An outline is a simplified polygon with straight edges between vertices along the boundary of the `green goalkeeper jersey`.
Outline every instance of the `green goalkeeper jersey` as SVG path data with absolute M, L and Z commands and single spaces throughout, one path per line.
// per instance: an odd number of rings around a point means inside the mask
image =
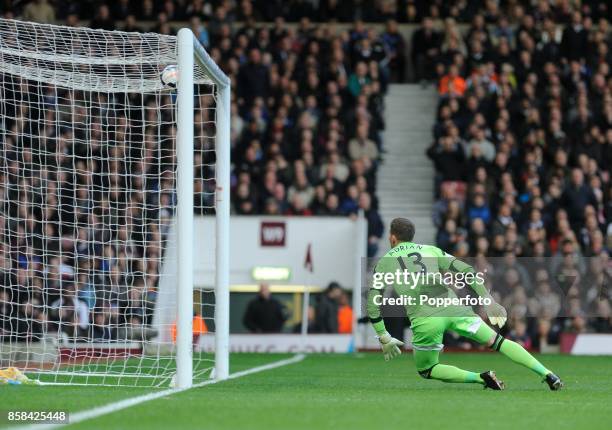
M 478 280 L 473 268 L 434 246 L 420 244 L 404 241 L 388 251 L 378 262 L 374 269 L 371 286 L 368 296 L 368 314 L 377 332 L 384 331 L 380 310 L 383 298 L 382 291 L 385 287 L 392 286 L 398 298 L 395 303 L 404 306 L 408 317 L 412 320 L 423 317 L 444 316 L 461 316 L 474 315 L 471 306 L 463 304 L 453 289 L 469 286 L 478 294 L 474 297 L 482 297 L 488 295 L 482 281 Z

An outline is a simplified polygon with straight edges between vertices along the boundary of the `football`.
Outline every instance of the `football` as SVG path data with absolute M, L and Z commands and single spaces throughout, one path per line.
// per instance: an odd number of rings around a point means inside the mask
M 175 89 L 177 87 L 178 77 L 178 69 L 177 65 L 167 65 L 160 74 L 160 78 L 163 85 L 167 87 Z

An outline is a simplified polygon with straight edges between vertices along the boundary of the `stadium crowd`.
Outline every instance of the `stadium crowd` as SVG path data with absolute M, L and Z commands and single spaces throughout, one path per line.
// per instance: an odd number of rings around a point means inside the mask
M 0 179 L 3 194 L 1 255 L 5 289 L 0 294 L 3 336 L 36 339 L 46 330 L 62 331 L 71 337 L 110 339 L 128 336 L 119 327 L 138 327 L 149 322 L 156 297 L 167 224 L 174 209 L 173 175 L 161 174 L 173 171 L 171 139 L 156 142 L 156 136 L 173 137 L 175 129 L 144 127 L 156 121 L 152 100 L 130 96 L 129 102 L 97 93 L 89 94 L 28 88 L 28 83 L 3 75 L 6 134 L 2 142 L 4 159 Z M 201 42 L 234 82 L 232 98 L 232 213 L 239 214 L 355 216 L 362 209 L 368 221 L 368 253 L 374 255 L 384 227 L 377 211 L 375 176 L 382 148 L 383 98 L 388 82 L 401 76 L 403 42 L 393 22 L 381 34 L 359 22 L 346 32 L 315 25 L 305 18 L 298 27 L 288 26 L 280 16 L 272 25 L 259 25 L 246 13 L 253 8 L 249 1 L 240 3 L 240 13 L 229 2 L 220 2 L 207 14 L 210 3 L 196 2 L 185 8 L 181 2 L 143 2 L 142 9 L 134 2 L 72 2 L 36 0 L 2 12 L 5 18 L 17 17 L 40 22 L 63 20 L 70 26 L 85 24 L 92 28 L 173 33 L 170 21 L 186 19 Z M 214 192 L 209 166 L 201 160 L 206 146 L 196 148 L 195 206 L 199 214 L 211 211 Z M 196 123 L 202 123 L 212 99 L 202 96 L 197 99 Z M 81 107 L 92 103 L 90 131 L 83 129 L 84 107 L 70 113 L 71 102 Z M 164 124 L 170 124 L 170 102 L 165 95 L 161 100 Z M 107 147 L 106 140 L 118 143 Z
M 570 2 L 539 1 L 530 9 L 518 1 L 502 15 L 487 9 L 473 16 L 466 32 L 462 31 L 450 15 L 436 25 L 436 17 L 426 17 L 414 37 L 412 46 L 421 45 L 414 54 L 420 80 L 437 83 L 439 107 L 433 132 L 434 142 L 427 152 L 436 167 L 436 200 L 433 217 L 438 230 L 436 241 L 440 248 L 461 258 L 471 257 L 481 269 L 487 268 L 490 284 L 509 312 L 508 335 L 534 347 L 558 342 L 560 331 L 612 331 L 610 312 L 610 250 L 612 246 L 612 184 L 610 180 L 610 166 L 612 162 L 612 41 L 608 22 L 600 12 L 604 2 L 583 2 L 582 8 L 572 8 Z M 569 276 L 576 280 L 575 285 L 564 284 Z

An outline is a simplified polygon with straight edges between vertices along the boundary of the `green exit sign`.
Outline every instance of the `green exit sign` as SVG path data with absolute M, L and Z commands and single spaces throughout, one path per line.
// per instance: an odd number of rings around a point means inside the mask
M 261 266 L 257 266 L 252 269 L 252 276 L 253 280 L 258 281 L 286 281 L 290 279 L 291 275 L 291 269 L 287 267 L 279 267 Z

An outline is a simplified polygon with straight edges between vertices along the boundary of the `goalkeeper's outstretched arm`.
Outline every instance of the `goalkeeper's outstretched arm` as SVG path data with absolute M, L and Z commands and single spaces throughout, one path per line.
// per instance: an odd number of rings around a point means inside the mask
M 382 302 L 382 296 L 383 290 L 379 289 L 371 288 L 368 293 L 367 304 L 367 310 L 368 316 L 376 333 L 382 348 L 384 356 L 386 361 L 401 354 L 401 349 L 399 348 L 405 344 L 401 341 L 394 338 L 387 332 L 385 326 L 381 313 L 380 306 Z
M 378 336 L 379 336 L 386 332 L 385 324 L 381 315 L 381 311 L 380 307 L 377 303 L 382 303 L 382 296 L 383 290 L 372 288 L 368 291 L 367 302 L 367 311 L 369 319 L 374 329 Z
M 470 288 L 480 297 L 487 298 L 491 298 L 490 294 L 483 282 L 479 278 L 475 276 L 468 277 L 473 281 L 469 283 Z M 472 266 L 462 261 L 455 258 L 450 264 L 449 269 L 454 272 L 462 273 L 466 274 L 470 273 L 475 275 L 476 273 Z
M 494 301 L 481 278 L 475 276 L 471 276 L 469 286 L 479 297 L 486 298 L 491 300 L 491 304 L 484 307 L 487 315 L 491 324 L 495 325 L 501 328 L 504 326 L 507 319 L 507 312 L 502 306 Z M 466 263 L 457 259 L 453 259 L 450 263 L 449 268 L 452 271 L 466 274 L 471 273 L 475 275 L 476 273 L 473 267 Z

